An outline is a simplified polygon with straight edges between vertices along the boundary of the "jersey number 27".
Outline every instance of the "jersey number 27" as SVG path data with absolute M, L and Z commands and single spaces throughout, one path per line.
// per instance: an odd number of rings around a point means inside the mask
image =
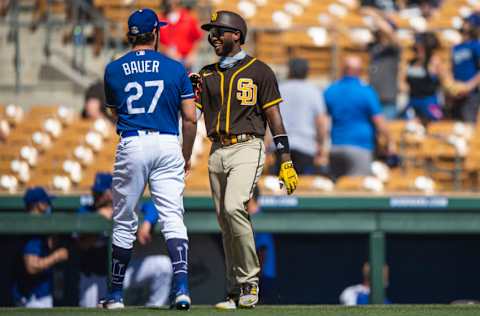
M 143 95 L 143 88 L 141 84 L 135 81 L 133 82 L 129 82 L 125 87 L 123 91 L 127 93 L 131 91 L 129 90 L 135 89 L 137 93 L 130 95 L 127 99 L 127 104 L 128 114 L 141 114 L 145 113 L 145 107 L 134 107 L 132 102 L 139 100 Z M 145 87 L 155 87 L 157 88 L 155 93 L 148 108 L 147 113 L 153 113 L 157 105 L 159 99 L 164 89 L 164 80 L 155 80 L 153 81 L 145 81 Z

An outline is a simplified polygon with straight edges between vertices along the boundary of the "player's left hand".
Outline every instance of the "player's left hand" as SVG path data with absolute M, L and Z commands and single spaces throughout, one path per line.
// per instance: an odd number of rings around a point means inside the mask
M 285 186 L 288 194 L 292 194 L 295 190 L 298 184 L 298 176 L 294 168 L 293 163 L 291 160 L 282 163 L 280 167 L 279 174 L 279 180 L 284 183 Z
M 137 238 L 138 242 L 142 245 L 145 245 L 151 241 L 151 223 L 147 221 L 144 221 L 141 225 L 137 232 Z

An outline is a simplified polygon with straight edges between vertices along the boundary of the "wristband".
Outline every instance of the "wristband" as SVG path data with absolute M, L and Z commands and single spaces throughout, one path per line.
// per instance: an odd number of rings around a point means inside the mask
M 275 135 L 273 138 L 273 139 L 277 153 L 281 154 L 286 153 L 290 153 L 290 151 L 288 137 L 286 134 L 281 134 L 279 135 Z

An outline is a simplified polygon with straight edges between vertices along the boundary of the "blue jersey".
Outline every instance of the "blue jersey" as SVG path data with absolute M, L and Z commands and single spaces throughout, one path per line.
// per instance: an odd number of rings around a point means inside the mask
M 457 45 L 453 47 L 452 54 L 452 65 L 454 77 L 456 80 L 465 82 L 473 78 L 480 70 L 480 42 L 475 40 L 471 40 Z
M 51 268 L 33 275 L 27 273 L 25 268 L 23 268 L 21 274 L 15 284 L 13 293 L 15 300 L 20 300 L 22 297 L 28 299 L 33 296 L 39 298 L 53 294 L 52 293 L 53 272 Z M 33 236 L 25 244 L 22 251 L 22 256 L 33 255 L 43 258 L 48 256 L 50 252 L 48 247 L 47 236 Z
M 155 130 L 165 134 L 179 135 L 178 123 L 181 100 L 194 97 L 193 89 L 185 69 L 182 64 L 169 58 L 162 54 L 152 50 L 139 50 L 130 52 L 118 59 L 108 64 L 105 70 L 104 82 L 107 105 L 115 109 L 118 115 L 117 133 L 121 134 L 123 131 L 146 130 Z

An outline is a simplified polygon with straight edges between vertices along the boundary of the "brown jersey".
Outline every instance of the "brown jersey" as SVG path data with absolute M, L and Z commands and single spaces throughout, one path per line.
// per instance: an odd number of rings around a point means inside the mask
M 266 120 L 263 112 L 266 108 L 277 105 L 282 101 L 275 75 L 269 66 L 255 58 L 247 56 L 231 68 L 221 70 L 218 63 L 206 66 L 200 71 L 202 82 L 202 89 L 197 105 L 203 112 L 208 136 L 225 135 L 254 134 L 261 137 L 265 136 Z

